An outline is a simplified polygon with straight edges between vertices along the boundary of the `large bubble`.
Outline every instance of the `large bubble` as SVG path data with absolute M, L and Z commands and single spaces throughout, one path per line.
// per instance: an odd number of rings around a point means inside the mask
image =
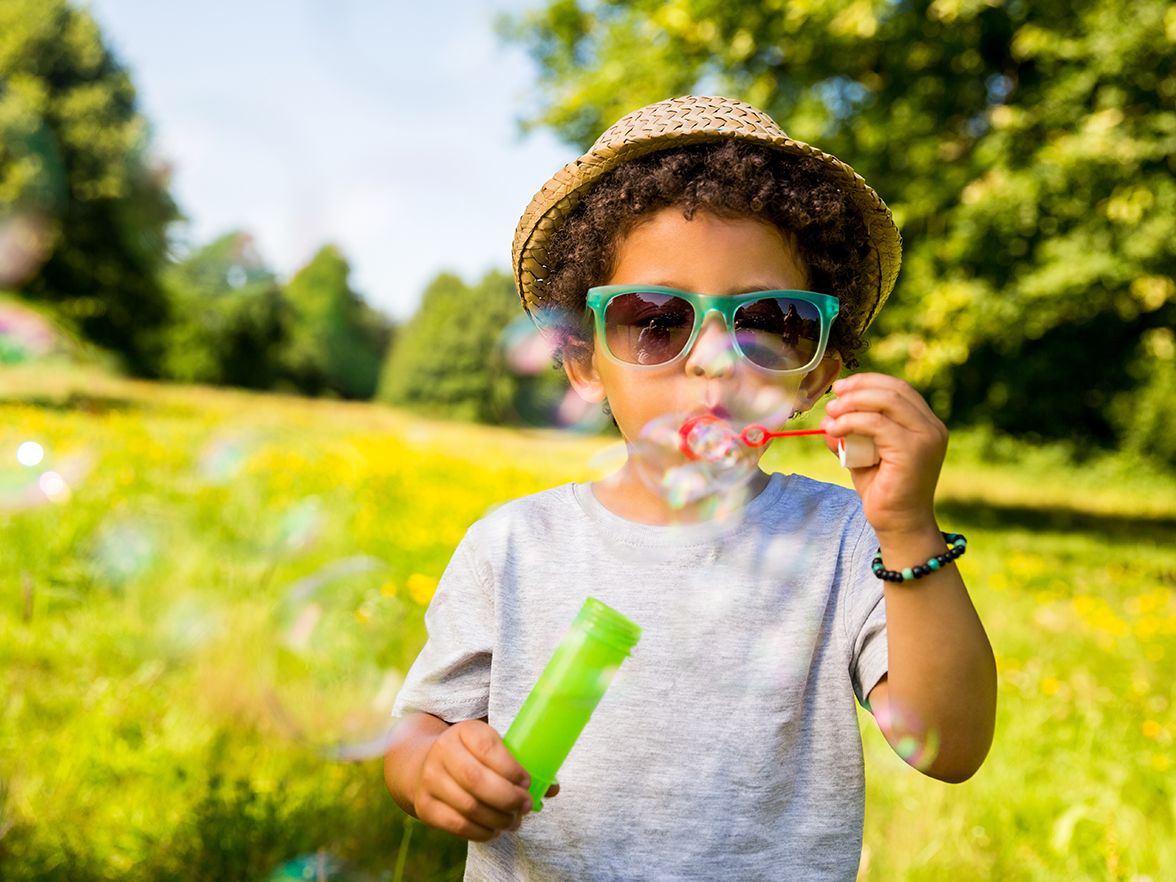
M 361 760 L 382 755 L 386 751 L 391 730 L 391 708 L 404 678 L 397 650 L 409 604 L 399 597 L 386 563 L 373 557 L 357 556 L 338 560 L 289 586 L 274 612 L 272 656 L 266 700 L 279 728 L 290 737 L 313 747 L 332 760 Z
M 30 98 L 17 88 L 0 92 L 0 165 L 6 168 L 5 197 L 0 206 L 0 289 L 16 289 L 30 280 L 50 256 L 59 234 L 57 217 L 65 203 L 66 187 L 64 168 L 57 145 Z
M 712 497 L 724 496 L 745 485 L 756 473 L 760 452 L 759 448 L 745 443 L 729 421 L 707 414 L 688 414 L 670 413 L 651 420 L 629 446 L 629 455 L 638 473 L 648 486 L 666 499 L 672 508 L 682 508 Z
M 595 433 L 605 427 L 609 421 L 600 404 L 585 401 L 571 387 L 564 372 L 555 365 L 555 355 L 562 341 L 567 339 L 566 322 L 557 321 L 550 311 L 542 328 L 525 313 L 510 323 L 499 338 L 502 370 L 496 384 L 498 407 L 507 421 L 535 427 L 547 427 Z
M 36 311 L 14 300 L 0 297 L 0 365 L 14 365 L 43 360 L 68 351 L 70 347 L 68 339 L 52 321 Z
M 323 851 L 300 856 L 284 863 L 266 878 L 265 882 L 368 882 L 372 877 L 359 871 L 340 858 Z

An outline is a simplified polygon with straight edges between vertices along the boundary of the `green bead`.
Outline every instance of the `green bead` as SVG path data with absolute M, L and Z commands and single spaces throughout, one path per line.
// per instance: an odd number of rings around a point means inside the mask
M 907 568 L 901 571 L 902 575 L 904 581 L 910 581 L 914 579 L 912 568 Z
M 934 570 L 938 570 L 940 567 L 940 562 L 935 558 L 933 558 L 928 561 L 926 565 L 929 569 Z

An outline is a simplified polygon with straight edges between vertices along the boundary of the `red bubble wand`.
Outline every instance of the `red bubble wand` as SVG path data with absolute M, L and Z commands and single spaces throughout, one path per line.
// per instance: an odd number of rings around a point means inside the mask
M 826 434 L 823 429 L 805 429 L 773 431 L 760 424 L 751 424 L 736 434 L 733 428 L 729 429 L 728 443 L 732 443 L 737 440 L 748 448 L 757 448 L 766 446 L 770 440 L 783 437 L 822 436 Z M 837 439 L 837 449 L 842 466 L 849 468 L 867 467 L 878 463 L 879 459 L 872 439 L 864 436 L 851 435 Z M 708 426 L 720 427 L 727 424 L 717 415 L 707 413 L 694 416 L 686 420 L 679 429 L 679 448 L 688 459 L 695 460 L 708 458 L 705 453 L 700 452 L 696 433 Z

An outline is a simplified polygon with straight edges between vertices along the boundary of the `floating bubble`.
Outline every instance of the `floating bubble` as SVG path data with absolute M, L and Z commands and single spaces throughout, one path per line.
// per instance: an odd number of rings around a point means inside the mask
M 934 729 L 923 725 L 920 716 L 913 710 L 905 707 L 889 697 L 885 705 L 874 709 L 874 713 L 877 723 L 896 753 L 907 763 L 916 769 L 927 770 L 938 756 L 939 744 L 938 732 Z
M 605 446 L 590 458 L 587 465 L 591 474 L 600 478 L 613 474 L 621 469 L 626 463 L 628 456 L 628 451 L 624 442 L 617 442 Z
M 256 435 L 246 432 L 225 432 L 214 437 L 202 450 L 198 462 L 198 472 L 204 481 L 214 484 L 225 484 L 237 477 L 258 445 L 258 439 Z
M 342 760 L 361 760 L 385 754 L 391 733 L 391 708 L 403 681 L 398 643 L 409 604 L 400 598 L 385 563 L 373 557 L 357 556 L 337 561 L 289 586 L 275 611 L 273 661 L 267 699 L 279 728 L 290 737 L 317 748 L 327 758 Z
M 64 351 L 66 347 L 64 337 L 51 321 L 39 313 L 12 300 L 0 299 L 0 364 L 14 365 L 42 359 Z
M 267 878 L 266 882 L 366 882 L 370 877 L 360 873 L 344 861 L 332 855 L 321 851 L 292 859 L 278 868 Z
M 276 532 L 272 545 L 273 550 L 279 553 L 288 553 L 305 551 L 321 537 L 326 520 L 321 499 L 315 495 L 303 499 L 292 505 L 281 514 L 277 521 Z
M 584 432 L 597 432 L 609 423 L 599 404 L 584 401 L 570 386 L 564 372 L 555 366 L 554 359 L 562 340 L 568 339 L 560 323 L 549 321 L 542 329 L 527 315 L 522 315 L 508 325 L 501 335 L 499 343 L 504 371 L 498 384 L 499 408 L 508 419 L 532 426 L 560 428 Z
M 0 511 L 18 511 L 33 508 L 50 503 L 64 503 L 71 497 L 73 489 L 87 474 L 91 466 L 91 457 L 82 451 L 57 458 L 40 442 L 30 440 L 20 443 L 15 452 L 4 453 L 0 447 Z
M 185 595 L 174 601 L 166 612 L 159 618 L 157 630 L 165 652 L 172 655 L 185 655 L 198 650 L 223 633 L 226 625 L 224 613 L 211 599 L 198 595 Z
M 33 101 L 18 90 L 8 90 L 4 95 L 8 112 L 0 116 L 0 162 L 6 169 L 5 191 L 0 210 L 0 288 L 16 288 L 33 277 L 50 255 L 58 234 L 56 219 L 66 203 L 67 183 L 61 153 L 49 127 Z
M 44 216 L 23 213 L 0 217 L 0 288 L 17 288 L 35 275 L 51 252 L 55 239 L 54 227 Z
M 121 586 L 146 572 L 159 557 L 160 543 L 154 530 L 132 518 L 123 517 L 104 524 L 95 538 L 92 548 L 92 559 L 100 577 L 115 586 Z
M 44 458 L 45 452 L 43 446 L 37 442 L 33 441 L 28 441 L 23 443 L 18 447 L 16 456 L 19 463 L 30 468 L 41 463 Z
M 650 421 L 629 448 L 629 454 L 639 474 L 649 487 L 664 497 L 672 508 L 681 508 L 708 498 L 728 494 L 746 484 L 756 474 L 759 452 L 741 443 L 724 420 L 696 420 L 697 416 L 669 413 Z

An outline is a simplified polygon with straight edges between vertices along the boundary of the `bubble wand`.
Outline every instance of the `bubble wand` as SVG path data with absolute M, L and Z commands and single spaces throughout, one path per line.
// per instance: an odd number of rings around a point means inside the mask
M 807 429 L 772 431 L 760 424 L 751 424 L 738 433 L 725 421 L 713 414 L 700 414 L 686 420 L 679 429 L 679 449 L 690 460 L 715 459 L 714 451 L 721 450 L 725 453 L 736 441 L 748 448 L 763 448 L 774 438 L 825 435 L 824 429 Z M 846 468 L 862 468 L 877 464 L 879 459 L 875 445 L 868 436 L 850 435 L 837 439 L 837 452 L 842 466 Z M 717 431 L 721 434 L 720 443 L 716 444 L 713 435 Z

